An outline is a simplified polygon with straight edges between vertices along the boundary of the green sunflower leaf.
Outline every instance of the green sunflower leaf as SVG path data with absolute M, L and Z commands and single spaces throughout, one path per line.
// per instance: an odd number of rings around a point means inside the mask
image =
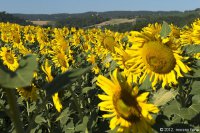
M 116 61 L 112 60 L 110 63 L 110 67 L 108 69 L 109 73 L 110 72 L 117 68 L 118 64 L 117 65 Z
M 194 94 L 200 94 L 200 87 L 199 89 L 200 85 L 200 81 L 194 81 L 192 85 L 191 95 L 192 94 L 196 95 Z
M 196 95 L 195 94 L 192 98 L 192 105 L 187 108 L 182 108 L 179 103 L 175 100 L 171 102 L 168 106 L 165 106 L 165 108 L 163 110 L 164 115 L 168 116 L 172 116 L 173 115 L 171 122 L 173 123 L 178 122 L 180 122 L 180 120 L 190 120 L 198 114 L 200 113 L 200 94 Z
M 193 54 L 200 53 L 200 45 L 190 44 L 191 45 L 186 45 L 181 48 L 188 54 Z
M 87 125 L 89 120 L 90 119 L 86 116 L 83 117 L 83 122 L 77 125 L 76 124 L 75 131 L 77 132 L 81 132 L 88 133 L 88 130 Z
M 61 75 L 58 76 L 52 80 L 53 81 L 49 83 L 44 86 L 44 88 L 47 92 L 47 96 L 48 95 L 50 96 L 59 91 L 62 90 L 73 83 L 89 70 L 91 69 L 91 67 L 87 67 L 87 68 L 74 69 L 66 72 Z
M 175 98 L 175 96 L 179 93 L 177 92 L 179 91 L 175 90 L 170 89 L 172 90 L 167 90 L 162 88 L 160 89 L 156 92 L 154 93 L 152 98 L 153 100 L 153 104 L 157 106 L 161 106 L 166 104 L 170 101 Z
M 167 22 L 163 21 L 162 27 L 160 32 L 160 36 L 163 38 L 165 38 L 170 34 L 171 30 L 171 29 Z
M 151 91 L 152 89 L 152 81 L 151 83 L 150 78 L 148 74 L 145 79 L 141 85 L 139 86 L 140 90 L 142 90 Z
M 0 68 L 0 86 L 4 87 L 5 88 L 16 88 L 28 86 L 31 84 L 33 77 L 34 71 L 38 70 L 37 69 L 37 65 L 36 56 L 34 55 L 27 55 L 29 56 L 25 56 L 22 60 L 20 60 L 19 64 L 19 68 L 14 72 L 10 71 L 3 67 Z
M 40 114 L 36 116 L 35 121 L 37 124 L 41 124 L 46 122 L 46 119 L 41 115 L 43 114 Z

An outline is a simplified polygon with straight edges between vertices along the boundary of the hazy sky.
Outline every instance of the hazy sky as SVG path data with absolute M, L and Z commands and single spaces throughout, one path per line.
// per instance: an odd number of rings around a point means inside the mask
M 45 14 L 62 13 L 78 13 L 90 11 L 114 11 L 118 10 L 133 11 L 145 10 L 156 11 L 162 11 L 179 10 L 177 11 L 192 10 L 198 8 L 200 8 L 200 0 L 0 0 L 0 11 L 5 11 L 8 13 L 30 13 L 34 14 L 41 13 Z

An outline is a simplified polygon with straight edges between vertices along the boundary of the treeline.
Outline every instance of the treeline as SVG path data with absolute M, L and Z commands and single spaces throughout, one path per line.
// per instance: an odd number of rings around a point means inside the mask
M 193 21 L 198 18 L 200 18 L 200 13 L 198 13 L 192 12 L 194 13 L 189 13 L 182 15 L 166 15 L 150 16 L 146 16 L 142 18 L 136 18 L 136 22 L 135 24 L 131 23 L 124 23 L 117 25 L 108 25 L 101 27 L 104 29 L 109 29 L 113 31 L 124 32 L 134 30 L 139 31 L 144 27 L 148 25 L 150 23 L 157 23 L 155 22 L 162 23 L 164 21 L 165 21 L 170 24 L 173 24 L 179 27 L 183 27 L 187 25 L 190 26 Z
M 23 19 L 17 17 L 12 15 L 13 14 L 9 14 L 5 12 L 0 12 L 0 22 L 5 22 L 16 23 L 22 25 L 31 25 L 32 23 Z
M 55 21 L 63 19 L 71 18 L 75 19 L 80 18 L 78 19 L 85 18 L 92 16 L 99 16 L 105 18 L 103 19 L 118 18 L 128 18 L 143 17 L 151 15 L 157 16 L 160 15 L 179 15 L 183 14 L 183 12 L 177 11 L 109 11 L 105 12 L 90 12 L 80 13 L 70 14 L 66 13 L 52 14 L 12 14 L 15 16 L 24 19 L 32 21 L 38 20 L 45 21 Z
M 94 25 L 95 24 L 96 24 L 109 20 L 109 18 L 105 18 L 97 14 L 94 14 L 94 15 L 79 17 L 70 17 L 63 19 L 57 20 L 54 24 L 55 27 L 65 27 L 63 26 L 71 27 L 82 28 Z
M 161 23 L 164 21 L 168 22 L 169 24 L 173 23 L 175 25 L 179 27 L 182 27 L 186 25 L 190 25 L 195 19 L 200 18 L 200 8 L 197 8 L 197 9 L 189 11 L 179 12 L 181 11 L 120 11 L 98 12 L 90 12 L 74 14 L 60 13 L 62 14 L 15 14 L 11 15 L 4 12 L 0 12 L 0 22 L 6 22 L 17 23 L 23 25 L 27 25 L 32 23 L 29 21 L 37 20 L 50 21 L 50 23 L 44 27 L 50 26 L 55 27 L 62 27 L 66 26 L 70 28 L 70 27 L 85 28 L 95 27 L 95 25 L 103 22 L 106 21 L 117 18 L 136 19 L 136 23 L 124 23 L 113 25 L 106 25 L 100 28 L 106 28 L 114 31 L 123 32 L 134 30 L 140 30 L 144 27 L 146 26 L 150 23 L 154 23 L 156 22 Z
M 79 14 L 76 14 L 64 19 L 60 19 L 56 21 L 55 20 L 54 26 L 57 27 L 64 27 L 62 26 L 75 27 L 81 28 L 88 27 L 92 27 L 96 24 L 115 18 L 123 18 L 136 19 L 136 23 L 125 23 L 114 25 L 106 25 L 100 28 L 106 28 L 114 31 L 123 32 L 134 30 L 140 30 L 144 27 L 148 25 L 150 23 L 157 23 L 155 22 L 161 23 L 164 21 L 168 22 L 169 24 L 173 24 L 179 27 L 182 27 L 186 25 L 190 25 L 195 19 L 200 18 L 200 8 L 198 8 L 194 10 L 181 12 L 177 11 L 155 11 L 157 12 L 149 11 L 114 11 L 98 13 L 94 12 L 83 13 L 78 15 Z

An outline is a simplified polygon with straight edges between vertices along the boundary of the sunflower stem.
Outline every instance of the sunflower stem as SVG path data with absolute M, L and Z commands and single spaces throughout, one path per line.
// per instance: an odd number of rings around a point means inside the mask
M 79 116 L 81 119 L 82 121 L 83 119 L 83 114 L 81 110 L 80 105 L 79 105 L 77 96 L 74 94 L 74 92 L 70 86 L 69 89 L 69 90 L 72 95 L 74 103 L 79 114 Z
M 10 117 L 14 124 L 14 125 L 16 132 L 17 133 L 25 133 L 24 129 L 23 128 L 23 124 L 21 120 L 20 119 L 20 114 L 21 114 L 19 110 L 18 104 L 17 103 L 17 99 L 14 91 L 16 90 L 13 89 L 5 89 L 5 91 L 7 95 L 7 100 L 9 105 Z
M 29 104 L 27 100 L 26 102 L 27 109 L 27 113 L 28 117 L 30 115 L 29 108 Z
M 33 120 L 31 121 L 30 122 L 28 128 L 27 127 L 26 133 L 30 133 L 31 129 L 36 125 L 35 120 L 36 117 L 40 112 L 41 111 L 45 108 L 48 101 L 49 97 L 44 97 L 46 98 L 42 99 L 42 103 L 40 104 L 40 108 L 37 108 L 34 115 L 33 115 L 31 119 Z

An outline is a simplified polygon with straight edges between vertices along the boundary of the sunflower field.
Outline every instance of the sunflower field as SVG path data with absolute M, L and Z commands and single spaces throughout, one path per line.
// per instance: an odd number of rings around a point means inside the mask
M 167 22 L 150 24 L 139 31 L 133 31 L 122 33 L 115 32 L 105 29 L 93 28 L 89 29 L 63 28 L 44 28 L 37 26 L 21 26 L 17 24 L 7 23 L 0 23 L 0 132 L 33 133 L 111 133 L 119 132 L 126 133 L 189 132 L 200 132 L 200 19 L 197 19 L 190 25 L 181 28 Z

